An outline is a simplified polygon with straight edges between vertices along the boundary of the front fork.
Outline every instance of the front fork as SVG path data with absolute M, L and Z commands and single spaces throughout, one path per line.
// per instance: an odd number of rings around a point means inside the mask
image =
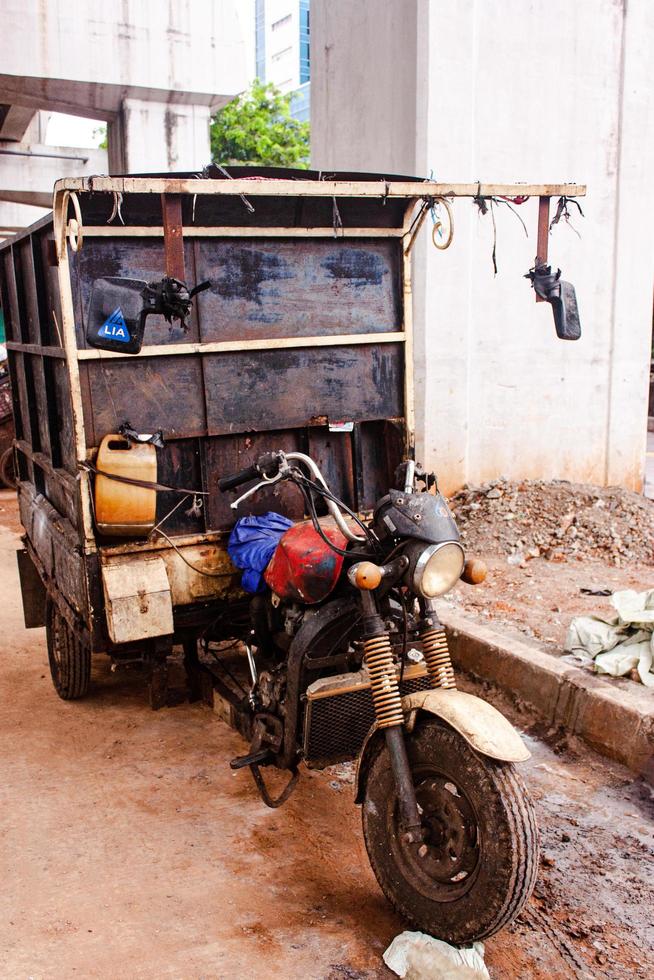
M 385 738 L 397 790 L 403 832 L 407 843 L 422 843 L 423 830 L 406 748 L 400 688 L 394 663 L 389 635 L 383 620 L 379 614 L 372 592 L 362 589 L 360 593 L 362 605 L 365 661 L 369 674 L 377 727 L 384 730 Z M 424 656 L 432 686 L 450 688 L 456 687 L 445 634 L 431 602 L 421 603 L 422 616 L 419 626 Z

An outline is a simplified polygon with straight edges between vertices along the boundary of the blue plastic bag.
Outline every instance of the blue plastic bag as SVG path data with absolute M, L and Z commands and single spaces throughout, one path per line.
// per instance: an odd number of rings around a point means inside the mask
M 245 591 L 253 594 L 265 591 L 266 587 L 262 577 L 281 537 L 293 525 L 293 521 L 275 512 L 269 512 L 260 516 L 249 516 L 239 519 L 231 532 L 228 544 L 228 553 L 234 565 L 243 570 L 242 586 Z

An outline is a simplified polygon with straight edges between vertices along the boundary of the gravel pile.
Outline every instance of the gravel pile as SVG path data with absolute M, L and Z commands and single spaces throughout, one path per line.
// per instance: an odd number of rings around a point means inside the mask
M 605 488 L 562 481 L 525 481 L 517 483 L 500 479 L 478 486 L 466 486 L 451 498 L 450 505 L 456 517 L 466 549 L 481 556 L 507 556 L 510 563 L 520 565 L 532 558 L 542 557 L 554 561 L 600 558 L 619 567 L 629 561 L 654 564 L 654 503 L 639 495 L 616 487 Z

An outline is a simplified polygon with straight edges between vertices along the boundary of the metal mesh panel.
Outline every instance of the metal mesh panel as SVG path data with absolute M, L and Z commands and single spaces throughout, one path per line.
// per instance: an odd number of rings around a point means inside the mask
M 369 686 L 307 701 L 305 713 L 304 747 L 306 764 L 313 768 L 320 768 L 342 761 L 353 759 L 358 755 L 366 735 L 375 720 L 374 709 Z M 400 692 L 404 695 L 431 688 L 429 678 L 426 673 L 422 676 L 405 679 Z

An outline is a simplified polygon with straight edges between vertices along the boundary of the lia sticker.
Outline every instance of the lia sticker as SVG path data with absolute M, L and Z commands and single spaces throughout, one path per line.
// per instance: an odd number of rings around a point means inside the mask
M 129 343 L 131 339 L 121 308 L 117 307 L 105 321 L 98 332 L 98 336 L 102 337 L 123 343 Z

